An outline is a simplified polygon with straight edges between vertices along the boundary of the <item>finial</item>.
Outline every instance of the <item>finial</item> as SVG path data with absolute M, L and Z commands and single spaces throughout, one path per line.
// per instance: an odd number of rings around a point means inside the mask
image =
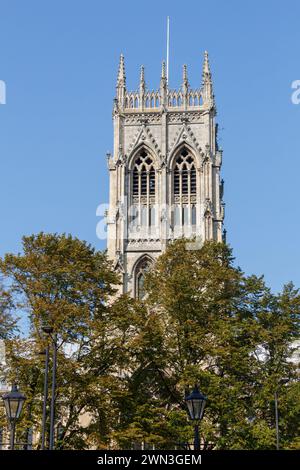
M 215 112 L 216 112 L 214 97 L 213 90 L 212 77 L 210 69 L 209 60 L 207 51 L 205 51 L 204 54 L 204 59 L 202 75 L 202 92 L 203 102 L 211 107 L 213 107 Z
M 145 82 L 144 71 L 144 67 L 142 64 L 140 72 L 140 88 L 141 102 L 143 102 L 143 96 L 145 92 Z
M 142 64 L 140 72 L 140 82 L 144 82 L 144 67 Z
M 166 65 L 164 60 L 162 63 L 162 68 L 161 77 L 162 79 L 166 79 Z
M 182 86 L 183 98 L 183 102 L 185 109 L 187 108 L 188 104 L 188 93 L 189 85 L 187 75 L 187 64 L 183 65 L 183 82 Z
M 185 63 L 183 66 L 183 82 L 187 82 L 188 78 L 187 80 L 187 66 Z
M 167 102 L 167 89 L 168 87 L 166 73 L 166 65 L 164 60 L 162 63 L 161 77 L 160 84 L 160 98 L 161 106 L 163 110 L 166 108 Z
M 208 53 L 206 50 L 204 53 L 203 74 L 202 75 L 203 79 L 203 83 L 208 80 L 211 80 L 211 74 L 210 70 L 209 59 Z
M 125 85 L 126 80 L 125 69 L 124 57 L 122 53 L 120 56 L 119 68 L 118 73 L 118 85 Z

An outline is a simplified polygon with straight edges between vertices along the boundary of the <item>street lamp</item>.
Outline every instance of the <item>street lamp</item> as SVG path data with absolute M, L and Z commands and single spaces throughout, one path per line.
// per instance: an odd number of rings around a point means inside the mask
M 45 451 L 46 439 L 46 433 L 47 417 L 47 413 L 48 391 L 48 383 L 49 361 L 49 346 L 48 341 L 46 347 L 46 348 L 38 353 L 45 361 L 44 376 L 44 392 L 43 403 L 42 422 L 41 443 L 41 449 Z
M 190 395 L 185 398 L 190 417 L 195 423 L 194 428 L 194 450 L 200 450 L 199 426 L 199 422 L 202 420 L 205 406 L 207 399 L 199 390 L 198 386 L 195 385 L 194 389 Z
M 55 413 L 55 406 L 56 384 L 57 355 L 57 335 L 53 333 L 53 329 L 48 323 L 44 322 L 42 324 L 42 331 L 51 338 L 53 350 L 52 371 L 51 403 L 50 408 L 50 421 L 49 450 L 53 450 L 54 446 L 54 435 Z M 42 449 L 45 450 L 46 417 L 47 411 L 48 385 L 48 380 L 49 358 L 49 347 L 48 342 L 45 353 L 45 366 L 44 389 L 43 418 L 42 423 Z
M 11 426 L 10 443 L 10 449 L 14 451 L 15 432 L 16 422 L 20 416 L 26 398 L 23 394 L 19 392 L 17 387 L 14 383 L 11 392 L 7 393 L 2 397 L 4 402 L 8 421 L 9 421 Z

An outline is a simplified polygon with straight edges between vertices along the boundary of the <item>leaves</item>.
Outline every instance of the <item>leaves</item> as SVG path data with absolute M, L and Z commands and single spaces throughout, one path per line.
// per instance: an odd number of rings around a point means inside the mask
M 292 284 L 285 285 L 281 293 L 274 295 L 265 285 L 263 277 L 247 276 L 240 269 L 235 267 L 231 249 L 222 243 L 206 242 L 199 251 L 188 249 L 184 239 L 169 244 L 145 279 L 146 298 L 142 303 L 126 295 L 116 296 L 116 287 L 119 279 L 105 255 L 72 236 L 40 233 L 23 239 L 23 254 L 8 254 L 0 262 L 0 268 L 9 288 L 3 288 L 0 306 L 0 333 L 7 343 L 7 360 L 2 372 L 10 383 L 16 380 L 28 398 L 18 430 L 19 435 L 32 427 L 39 433 L 41 421 L 44 370 L 43 357 L 38 353 L 45 348 L 47 341 L 41 332 L 41 323 L 46 320 L 58 335 L 57 404 L 56 421 L 59 433 L 56 447 L 65 449 L 104 448 L 132 448 L 142 444 L 146 448 L 184 448 L 193 442 L 193 430 L 187 416 L 184 395 L 197 382 L 208 399 L 204 417 L 200 427 L 202 448 L 207 449 L 274 449 L 276 445 L 274 414 L 274 395 L 278 396 L 280 425 L 280 440 L 282 448 L 291 449 L 299 448 L 300 391 L 297 381 L 298 365 L 291 358 L 299 336 L 300 294 Z M 27 311 L 31 322 L 30 336 L 25 340 L 16 336 L 15 320 L 11 313 L 15 306 Z M 53 364 L 50 359 L 50 377 Z

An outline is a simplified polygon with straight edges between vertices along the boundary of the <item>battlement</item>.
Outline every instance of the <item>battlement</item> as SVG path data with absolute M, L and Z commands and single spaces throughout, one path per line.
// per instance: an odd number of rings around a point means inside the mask
M 151 110 L 160 109 L 163 104 L 163 101 L 159 90 L 148 91 L 142 96 L 138 91 L 126 92 L 125 97 L 125 110 Z M 184 109 L 195 108 L 199 109 L 204 108 L 203 90 L 200 89 L 196 90 L 189 90 L 186 97 L 181 90 L 168 90 L 167 103 L 167 108 L 186 108 Z
M 183 65 L 183 79 L 181 87 L 177 90 L 173 90 L 169 89 L 165 70 L 165 64 L 163 61 L 161 74 L 160 87 L 158 90 L 150 90 L 146 88 L 144 66 L 141 67 L 139 90 L 127 91 L 126 84 L 124 57 L 121 55 L 118 73 L 117 86 L 117 92 L 115 100 L 115 104 L 117 108 L 127 112 L 152 111 L 173 108 L 177 110 L 187 110 L 194 109 L 201 110 L 214 108 L 214 99 L 211 75 L 208 58 L 208 52 L 205 53 L 202 75 L 202 87 L 198 89 L 191 89 L 189 85 L 187 74 L 187 66 Z

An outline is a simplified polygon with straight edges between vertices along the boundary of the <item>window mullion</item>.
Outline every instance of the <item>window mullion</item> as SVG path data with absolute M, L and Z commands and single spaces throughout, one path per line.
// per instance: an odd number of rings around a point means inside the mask
M 179 193 L 180 199 L 179 197 L 180 213 L 180 225 L 182 228 L 183 223 L 182 210 L 183 210 L 182 201 L 182 182 L 183 174 L 181 169 L 180 168 L 179 175 Z
M 191 171 L 192 170 L 188 169 L 188 190 L 187 215 L 188 219 L 187 224 L 190 225 L 191 225 Z
M 139 194 L 138 199 L 139 210 L 138 213 L 138 225 L 141 226 L 141 216 L 142 218 L 141 209 L 141 172 L 139 168 L 138 179 L 139 177 L 138 188 L 139 188 L 138 193 Z
M 150 208 L 150 172 L 148 169 L 146 173 L 147 177 L 147 187 L 146 191 L 147 195 L 147 227 L 149 230 L 150 222 L 150 216 L 149 212 Z

